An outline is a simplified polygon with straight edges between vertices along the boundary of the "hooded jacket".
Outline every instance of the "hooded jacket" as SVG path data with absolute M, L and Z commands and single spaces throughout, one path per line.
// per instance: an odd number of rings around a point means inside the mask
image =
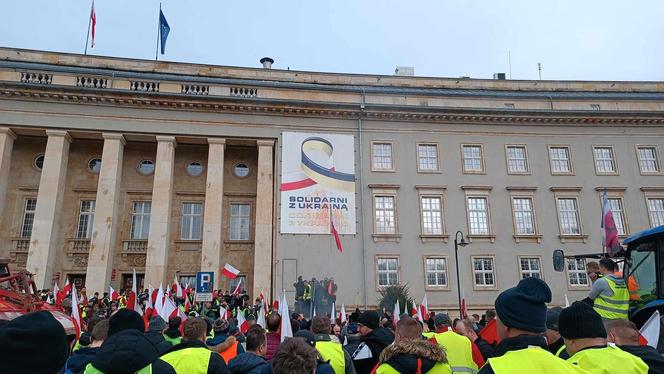
M 153 345 L 149 341 L 142 332 L 135 330 L 123 330 L 109 337 L 102 345 L 92 361 L 92 366 L 105 374 L 133 374 L 138 371 L 151 364 L 152 366 L 152 374 L 175 374 L 175 370 L 169 364 L 159 359 L 158 349 Z
M 426 340 L 402 340 L 391 345 L 384 349 L 380 355 L 380 365 L 375 373 L 382 373 L 381 368 L 388 366 L 400 373 L 416 373 L 418 368 L 418 358 L 421 366 L 421 373 L 451 373 L 451 368 L 447 362 L 447 358 L 443 349 L 439 344 L 432 344 Z
M 370 332 L 370 333 L 362 337 L 360 345 L 356 351 L 363 349 L 363 345 L 366 345 L 369 349 L 371 353 L 371 357 L 359 359 L 355 359 L 356 354 L 353 354 L 354 358 L 354 365 L 357 374 L 369 374 L 379 361 L 380 355 L 384 349 L 394 341 L 394 335 L 391 330 L 385 328 L 379 327 Z
M 650 374 L 656 373 L 660 374 L 664 374 L 664 357 L 654 348 L 649 346 L 627 345 L 622 345 L 617 347 L 640 358 L 648 365 Z
M 252 352 L 246 352 L 239 354 L 236 358 L 232 359 L 228 365 L 228 369 L 233 373 L 238 374 L 260 374 L 269 364 L 264 358 Z
M 164 353 L 171 348 L 173 344 L 165 339 L 163 335 L 158 332 L 154 331 L 149 331 L 144 334 L 150 342 L 157 348 L 159 356 Z
M 68 359 L 62 372 L 62 373 L 67 374 L 71 373 L 76 374 L 84 372 L 87 365 L 92 362 L 95 356 L 99 350 L 99 347 L 91 348 L 87 347 L 83 347 L 73 352 L 71 356 Z

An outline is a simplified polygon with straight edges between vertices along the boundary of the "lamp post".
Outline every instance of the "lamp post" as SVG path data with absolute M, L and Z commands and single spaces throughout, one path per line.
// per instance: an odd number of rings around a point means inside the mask
M 458 250 L 459 246 L 464 247 L 470 243 L 466 242 L 463 234 L 461 231 L 457 231 L 455 235 L 454 244 L 455 253 L 456 271 L 457 284 L 458 304 L 460 318 L 463 317 L 462 313 L 461 296 L 460 277 L 459 273 Z M 459 241 L 459 235 L 461 236 Z

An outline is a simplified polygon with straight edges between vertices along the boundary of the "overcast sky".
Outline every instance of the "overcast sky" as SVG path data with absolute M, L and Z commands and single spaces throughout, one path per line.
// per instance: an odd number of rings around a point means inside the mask
M 542 62 L 542 79 L 625 80 L 664 80 L 664 1 L 629 0 L 429 0 L 282 0 L 278 1 L 224 0 L 163 0 L 161 5 L 172 30 L 162 60 L 257 67 L 262 56 L 274 57 L 275 68 L 354 73 L 392 74 L 396 65 L 413 66 L 417 76 L 490 78 L 494 72 L 509 72 L 507 51 L 511 51 L 512 78 L 517 79 L 538 79 L 537 62 Z M 0 7 L 0 46 L 78 53 L 83 54 L 91 2 L 87 0 L 2 0 Z M 97 19 L 96 44 L 89 54 L 154 60 L 159 0 L 95 0 Z

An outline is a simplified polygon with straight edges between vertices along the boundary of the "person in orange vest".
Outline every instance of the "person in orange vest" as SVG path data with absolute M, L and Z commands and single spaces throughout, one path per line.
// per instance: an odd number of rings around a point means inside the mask
M 230 323 L 224 319 L 218 318 L 214 323 L 213 330 L 214 328 L 214 337 L 206 341 L 207 346 L 216 346 L 220 344 L 225 342 L 228 338 L 230 334 Z M 224 360 L 227 363 L 238 355 L 244 353 L 244 349 L 240 343 L 236 340 L 231 346 L 227 348 L 219 352 L 219 353 Z

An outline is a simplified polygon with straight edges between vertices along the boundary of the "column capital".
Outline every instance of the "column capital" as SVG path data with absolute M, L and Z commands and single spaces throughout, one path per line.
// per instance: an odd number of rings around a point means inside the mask
M 123 146 L 126 145 L 126 140 L 123 134 L 119 133 L 102 133 L 102 135 L 103 139 L 108 140 L 106 139 L 113 140 L 119 140 L 122 144 Z
M 17 136 L 10 128 L 6 127 L 0 127 L 0 134 L 5 134 L 13 140 L 14 140 L 18 137 Z
M 209 144 L 220 144 L 225 145 L 226 143 L 226 139 L 224 138 L 207 138 L 208 145 Z
M 263 140 L 256 140 L 257 146 L 260 147 L 273 147 L 275 143 L 275 140 L 271 139 L 267 139 Z
M 48 137 L 64 137 L 67 142 L 71 143 L 72 139 L 68 132 L 63 130 L 46 130 L 46 133 Z
M 175 147 L 177 144 L 175 136 L 167 136 L 157 135 L 156 137 L 156 141 L 159 143 L 172 143 Z

